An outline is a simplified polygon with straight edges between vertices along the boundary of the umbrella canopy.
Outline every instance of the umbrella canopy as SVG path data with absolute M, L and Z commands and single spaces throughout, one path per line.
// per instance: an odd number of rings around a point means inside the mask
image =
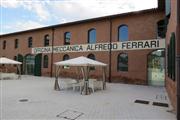
M 58 66 L 67 66 L 65 65 L 70 66 L 106 66 L 108 65 L 101 62 L 87 58 L 87 57 L 82 56 L 80 57 L 79 57 L 71 59 L 64 61 L 56 62 L 55 65 Z
M 10 59 L 9 59 L 5 57 L 1 57 L 0 60 L 0 64 L 21 64 L 23 63 Z

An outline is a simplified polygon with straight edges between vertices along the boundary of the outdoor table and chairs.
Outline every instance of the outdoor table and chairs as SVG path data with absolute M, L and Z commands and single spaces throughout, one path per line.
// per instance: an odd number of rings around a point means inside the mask
M 94 92 L 96 88 L 101 88 L 103 91 L 106 87 L 106 70 L 107 64 L 94 60 L 88 58 L 83 56 L 82 56 L 80 57 L 79 57 L 63 61 L 57 62 L 55 64 L 55 79 L 54 90 L 60 91 L 60 87 L 58 82 L 58 78 L 60 71 L 60 69 L 64 66 L 76 67 L 78 71 L 78 74 L 82 73 L 83 77 L 83 80 L 80 80 L 76 82 L 69 84 L 66 80 L 65 84 L 66 82 L 68 87 L 68 85 L 71 85 L 74 91 L 78 88 L 80 89 L 80 93 L 84 95 L 89 95 L 90 93 L 90 89 Z M 97 67 L 101 68 L 102 72 L 102 79 L 101 81 L 97 81 L 97 79 L 91 79 L 89 75 L 90 71 L 90 67 Z
M 101 81 L 96 80 L 98 79 L 89 79 L 89 84 L 88 88 L 91 89 L 94 94 L 96 88 L 97 89 L 103 90 L 103 82 Z M 73 91 L 76 91 L 78 89 L 80 92 L 81 94 L 82 90 L 83 86 L 84 88 L 84 81 L 83 80 L 79 80 L 77 83 L 73 83 L 72 85 L 73 87 Z

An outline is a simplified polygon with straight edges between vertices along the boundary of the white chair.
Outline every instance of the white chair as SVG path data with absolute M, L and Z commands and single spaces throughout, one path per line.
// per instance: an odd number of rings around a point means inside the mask
M 0 79 L 18 79 L 18 75 L 14 73 L 0 73 Z
M 99 89 L 99 87 L 102 91 L 103 89 L 103 81 L 95 81 L 95 88 Z
M 60 80 L 64 83 L 66 89 L 74 87 L 72 86 L 77 83 L 77 81 L 73 79 L 62 79 L 64 80 Z
M 91 88 L 93 93 L 94 93 L 95 86 L 95 82 L 98 80 L 95 79 L 89 79 L 89 88 Z
M 84 86 L 84 82 L 85 81 L 81 80 L 78 82 L 73 84 L 73 91 L 75 91 L 77 87 L 78 89 L 79 87 L 81 93 L 82 87 Z

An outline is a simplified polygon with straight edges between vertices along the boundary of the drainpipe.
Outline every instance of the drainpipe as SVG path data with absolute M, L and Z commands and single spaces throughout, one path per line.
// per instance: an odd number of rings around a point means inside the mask
M 112 21 L 110 16 L 109 19 L 110 27 L 109 25 L 110 33 L 110 44 L 109 57 L 109 81 L 111 84 L 111 56 L 112 52 L 111 49 L 112 45 L 111 47 L 112 41 Z
M 52 28 L 52 45 L 50 46 L 52 46 L 51 59 L 51 73 L 50 75 L 52 78 L 53 74 L 53 59 L 54 51 L 53 53 L 54 43 L 54 28 Z
M 180 120 L 180 73 L 179 75 L 180 71 L 180 1 L 178 0 L 177 1 L 177 19 L 176 34 L 176 40 L 177 44 L 176 42 L 177 47 L 175 48 L 177 48 L 176 51 L 177 55 L 176 53 L 176 65 L 177 63 L 176 68 L 177 66 L 176 70 L 176 74 L 177 86 L 177 120 Z

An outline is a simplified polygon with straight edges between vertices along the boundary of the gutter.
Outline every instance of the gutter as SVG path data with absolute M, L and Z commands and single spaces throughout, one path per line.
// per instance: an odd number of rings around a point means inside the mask
M 54 42 L 54 30 L 56 29 L 52 28 L 52 46 L 51 44 L 52 48 L 51 59 L 51 72 L 50 76 L 53 77 L 53 60 L 54 52 L 53 54 Z
M 111 58 L 112 50 L 111 49 L 112 45 L 111 47 L 112 41 L 112 22 L 111 17 L 109 17 L 109 21 L 110 25 L 109 24 L 110 30 L 109 28 L 110 32 L 110 44 L 109 57 L 109 83 L 111 83 L 111 77 L 112 79 L 111 72 L 112 74 L 111 65 Z
M 176 71 L 177 86 L 177 120 L 180 120 L 180 73 L 179 75 L 180 71 L 180 1 L 178 0 L 177 1 L 177 7 L 176 5 L 177 9 L 177 19 L 176 34 L 176 43 L 177 47 L 176 52 L 176 68 L 177 66 Z

